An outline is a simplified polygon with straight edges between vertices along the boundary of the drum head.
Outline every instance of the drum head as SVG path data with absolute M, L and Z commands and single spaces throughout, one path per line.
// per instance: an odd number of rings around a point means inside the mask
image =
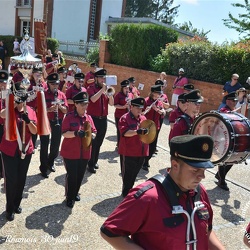
M 230 124 L 223 119 L 223 114 L 215 111 L 203 114 L 195 119 L 191 129 L 191 134 L 198 135 L 209 135 L 213 138 L 214 142 L 214 147 L 211 159 L 211 162 L 215 164 L 222 162 L 226 159 L 228 154 L 229 148 L 231 148 L 231 145 L 233 142 L 231 138 L 230 131 L 231 129 Z

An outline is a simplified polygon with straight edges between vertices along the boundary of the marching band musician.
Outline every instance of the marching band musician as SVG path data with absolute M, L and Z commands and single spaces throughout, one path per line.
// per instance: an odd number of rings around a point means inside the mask
M 115 119 L 115 123 L 117 131 L 117 146 L 118 148 L 120 137 L 120 135 L 118 125 L 119 120 L 121 116 L 128 112 L 129 104 L 129 103 L 133 98 L 133 94 L 129 92 L 129 82 L 128 80 L 124 80 L 120 83 L 121 87 L 120 92 L 117 93 L 114 98 L 114 103 L 115 111 L 114 115 Z
M 122 177 L 123 183 L 122 192 L 122 196 L 125 197 L 133 186 L 136 178 L 144 162 L 144 157 L 148 156 L 149 152 L 149 145 L 142 142 L 138 135 L 141 134 L 147 134 L 149 129 L 143 128 L 139 128 L 140 123 L 147 119 L 142 113 L 145 103 L 145 99 L 141 97 L 131 99 L 130 106 L 130 111 L 122 116 L 119 121 L 120 139 L 118 151 L 121 157 L 122 161 L 121 165 L 122 167 Z
M 170 131 L 173 127 L 175 122 L 180 116 L 184 115 L 184 114 L 186 110 L 186 102 L 184 97 L 185 93 L 181 94 L 178 97 L 177 103 L 177 107 L 173 110 L 170 112 L 169 117 Z
M 135 79 L 134 77 L 130 77 L 129 79 L 128 77 L 129 85 L 129 92 L 133 94 L 133 98 L 136 98 L 140 96 L 140 92 L 139 91 L 135 86 Z
M 162 89 L 161 85 L 155 85 L 151 87 L 151 92 L 149 96 L 145 98 L 145 111 L 147 112 L 145 115 L 146 118 L 152 120 L 155 124 L 157 129 L 156 138 L 158 137 L 161 128 L 160 123 L 161 116 L 165 116 L 166 112 L 164 108 L 164 106 L 161 100 L 159 100 L 162 94 Z M 155 152 L 157 143 L 157 139 L 154 140 L 154 141 L 149 144 L 149 155 L 145 157 L 145 161 L 144 161 L 142 169 L 146 171 L 148 171 L 150 166 L 149 161 L 152 157 L 152 156 Z M 162 80 L 160 80 L 155 81 L 158 82 Z M 148 112 L 146 111 L 149 110 Z
M 87 113 L 92 117 L 94 123 L 97 130 L 96 136 L 92 143 L 92 149 L 91 158 L 88 163 L 88 171 L 92 173 L 96 173 L 96 169 L 100 168 L 97 163 L 101 146 L 103 142 L 107 129 L 107 125 L 108 105 L 114 106 L 114 101 L 113 94 L 109 95 L 107 93 L 107 88 L 104 82 L 105 77 L 107 73 L 105 69 L 100 69 L 95 72 L 95 84 L 90 85 L 87 89 L 89 96 L 89 104 L 87 109 Z
M 196 89 L 184 95 L 184 99 L 186 103 L 186 109 L 185 114 L 181 116 L 176 120 L 172 129 L 169 134 L 169 142 L 173 137 L 188 134 L 188 132 L 195 118 L 199 113 L 201 104 L 203 101 L 203 99 L 198 89 Z
M 50 153 L 48 153 L 49 141 L 49 135 L 41 135 L 40 138 L 41 143 L 40 158 L 40 168 L 41 174 L 44 178 L 48 178 L 47 170 L 49 169 L 51 172 L 55 172 L 54 161 L 57 156 L 58 156 L 60 143 L 61 139 L 61 127 L 62 121 L 64 117 L 68 110 L 68 105 L 66 97 L 64 93 L 58 89 L 59 85 L 59 77 L 57 73 L 53 73 L 48 75 L 47 79 L 48 89 L 44 91 L 46 101 L 47 111 L 48 118 L 50 123 L 51 131 Z
M 82 92 L 86 92 L 86 90 L 83 86 L 84 82 L 84 77 L 86 76 L 82 73 L 76 73 L 74 76 L 74 84 L 69 88 L 68 88 L 66 92 L 66 96 L 69 108 L 68 112 L 69 112 L 73 111 L 75 106 L 74 103 L 73 98 L 77 93 Z
M 43 90 L 47 89 L 47 83 L 44 81 L 42 73 L 43 73 L 43 68 L 41 67 L 35 67 L 32 69 L 32 73 L 29 80 L 30 82 L 30 86 L 28 89 L 28 91 L 31 91 L 34 87 L 38 87 L 43 89 Z M 36 98 L 33 100 L 28 102 L 29 107 L 33 108 L 36 112 L 37 106 L 37 102 Z M 34 146 L 35 149 L 36 147 L 37 134 L 32 134 L 32 139 Z
M 7 86 L 7 84 L 9 76 L 8 72 L 3 70 L 0 70 L 0 89 L 1 93 L 0 106 L 0 110 L 4 109 L 5 107 L 5 101 L 3 97 L 3 91 L 6 90 Z M 0 143 L 1 143 L 4 131 L 4 119 L 0 117 Z M 3 176 L 2 169 L 2 157 L 0 152 L 0 180 Z
M 229 191 L 229 189 L 225 180 L 227 174 L 233 165 L 234 164 L 226 165 L 228 164 L 218 165 L 218 171 L 215 176 L 216 179 L 218 179 L 217 185 L 222 189 L 228 191 Z M 223 97 L 225 98 L 226 106 L 222 107 L 219 112 L 226 113 L 230 112 L 234 110 L 237 102 L 238 100 L 236 96 L 236 92 L 232 92 Z
M 8 122 L 12 124 L 16 123 L 16 127 L 18 132 L 16 138 L 13 138 L 14 131 L 8 131 L 9 127 L 9 124 L 5 126 L 4 135 L 0 145 L 0 149 L 2 153 L 3 163 L 3 169 L 5 181 L 6 195 L 6 218 L 10 221 L 14 220 L 14 215 L 15 213 L 19 214 L 23 211 L 20 205 L 25 184 L 27 173 L 31 159 L 34 148 L 31 135 L 37 133 L 37 129 L 36 124 L 37 120 L 35 111 L 28 106 L 24 105 L 24 103 L 28 97 L 27 94 L 15 101 L 14 110 L 11 110 L 11 108 L 1 110 L 1 117 L 10 121 Z M 16 90 L 21 91 L 26 91 L 21 87 L 21 82 L 17 82 L 15 85 Z M 23 133 L 25 133 L 24 137 L 25 139 L 25 152 L 22 151 L 22 141 Z M 12 134 L 12 139 L 7 138 L 8 134 Z M 20 153 L 24 153 L 25 157 L 23 158 Z M 25 132 L 22 130 L 25 124 Z M 10 108 L 13 104 L 9 103 Z
M 84 148 L 82 141 L 83 137 L 90 136 L 93 134 L 87 135 L 88 132 L 84 130 L 84 123 L 89 122 L 91 127 L 91 132 L 95 134 L 96 130 L 92 118 L 86 112 L 89 101 L 87 92 L 83 91 L 76 94 L 72 99 L 75 105 L 75 110 L 67 114 L 62 124 L 62 134 L 64 138 L 62 143 L 61 150 L 61 156 L 63 157 L 66 170 L 67 174 L 66 175 L 65 192 L 66 190 L 66 205 L 71 208 L 74 206 L 75 201 L 80 201 L 80 195 L 78 194 L 86 169 L 88 161 L 91 155 L 91 146 Z M 71 146 L 74 145 L 74 147 Z
M 165 88 L 166 90 L 167 84 L 166 80 L 162 81 L 164 80 L 159 79 L 157 81 L 156 79 L 155 85 L 161 85 L 162 92 L 161 97 L 162 100 L 161 100 L 163 104 L 163 107 L 166 112 L 161 115 L 160 120 L 160 129 L 161 129 L 164 119 L 165 116 L 168 108 L 170 107 L 169 101 L 167 96 L 164 92 Z M 158 140 L 158 136 L 157 134 L 156 141 L 156 147 L 157 145 Z M 157 151 L 157 146 L 154 153 L 157 154 L 158 150 Z M 160 74 L 164 73 L 166 72 L 163 72 Z
M 206 189 L 200 184 L 201 180 L 205 178 L 205 169 L 214 167 L 210 160 L 213 149 L 213 141 L 211 137 L 206 135 L 186 135 L 176 137 L 171 140 L 170 149 L 171 170 L 169 174 L 164 177 L 159 175 L 163 181 L 152 178 L 132 189 L 129 193 L 107 219 L 101 227 L 101 236 L 115 249 L 142 249 L 149 250 L 153 249 L 162 250 L 168 249 L 175 250 L 193 249 L 206 250 L 223 250 L 225 249 L 217 237 L 213 229 L 213 212 Z
M 63 66 L 61 67 L 59 67 L 57 71 L 57 72 L 59 76 L 59 81 L 60 81 L 58 89 L 62 91 L 64 93 L 66 93 L 66 91 L 68 88 L 66 80 L 67 76 L 67 69 Z
M 90 71 L 86 73 L 84 81 L 84 85 L 86 88 L 91 84 L 95 82 L 94 80 L 95 78 L 95 73 L 97 66 L 95 62 L 94 62 L 90 64 Z

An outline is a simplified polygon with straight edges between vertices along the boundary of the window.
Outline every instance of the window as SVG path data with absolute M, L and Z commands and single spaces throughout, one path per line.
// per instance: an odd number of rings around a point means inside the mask
M 30 35 L 30 21 L 26 20 L 22 20 L 21 23 L 21 32 L 20 36 L 24 36 L 25 34 L 25 30 L 27 29 Z
M 23 0 L 23 5 L 31 5 L 30 0 Z

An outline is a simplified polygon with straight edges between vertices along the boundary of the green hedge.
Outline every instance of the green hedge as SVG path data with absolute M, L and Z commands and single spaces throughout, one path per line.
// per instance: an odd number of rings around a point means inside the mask
M 184 42 L 179 42 L 168 44 L 164 50 L 154 58 L 151 61 L 151 70 L 158 72 L 164 71 L 168 74 L 172 75 L 176 75 L 180 67 L 184 68 L 188 78 L 203 81 L 211 82 L 224 85 L 226 81 L 230 80 L 233 73 L 239 73 L 241 84 L 247 87 L 246 80 L 250 74 L 249 70 L 250 66 L 250 53 L 244 48 L 237 48 L 234 44 L 228 45 L 229 44 L 223 45 L 212 44 L 208 42 L 192 41 L 188 41 Z
M 160 53 L 161 49 L 165 47 L 166 43 L 176 42 L 178 37 L 178 33 L 170 29 L 160 26 L 154 25 L 132 24 L 120 24 L 113 27 L 110 34 L 111 39 L 109 45 L 109 49 L 111 56 L 111 62 L 115 64 L 132 67 L 144 69 L 150 69 L 150 62 L 151 58 L 156 56 Z

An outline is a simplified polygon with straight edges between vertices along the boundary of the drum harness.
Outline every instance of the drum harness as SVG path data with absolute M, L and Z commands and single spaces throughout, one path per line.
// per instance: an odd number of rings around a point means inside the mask
M 184 220 L 181 214 L 185 214 L 187 218 L 186 240 L 186 250 L 189 250 L 191 245 L 193 244 L 193 250 L 197 250 L 197 237 L 195 225 L 194 218 L 196 211 L 197 211 L 205 207 L 205 206 L 200 200 L 200 194 L 201 192 L 200 183 L 197 187 L 197 194 L 195 195 L 194 202 L 194 208 L 191 214 L 191 215 L 185 210 L 183 208 L 179 203 L 179 198 L 176 193 L 171 182 L 167 176 L 166 177 L 160 174 L 158 174 L 148 179 L 150 180 L 154 180 L 161 184 L 162 189 L 163 189 L 166 196 L 169 200 L 172 207 L 172 215 L 176 215 L 177 223 L 173 221 L 173 226 L 177 226 L 181 224 Z M 154 185 L 150 184 L 146 186 L 137 191 L 134 195 L 136 199 L 138 198 L 145 192 L 149 189 L 153 187 L 153 186 Z M 190 228 L 192 228 L 193 238 L 193 240 L 190 240 Z

